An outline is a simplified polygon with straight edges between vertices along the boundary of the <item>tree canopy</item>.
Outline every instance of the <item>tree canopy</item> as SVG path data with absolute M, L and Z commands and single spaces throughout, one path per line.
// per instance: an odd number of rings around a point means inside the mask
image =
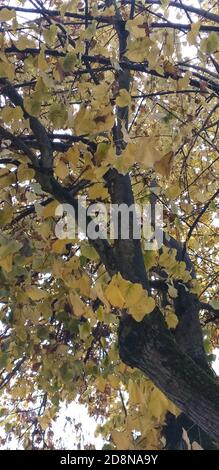
M 144 0 L 48 0 L 4 1 L 0 9 L 0 288 L 0 423 L 6 433 L 0 442 L 6 445 L 13 435 L 24 449 L 54 449 L 52 425 L 62 404 L 76 401 L 87 405 L 89 413 L 99 421 L 98 431 L 110 449 L 214 449 L 219 441 L 219 385 L 212 367 L 218 345 L 219 317 L 218 201 L 219 159 L 218 131 L 219 127 L 219 5 L 213 0 L 196 1 Z M 151 204 L 153 214 L 157 202 L 163 206 L 162 246 L 152 251 L 145 244 L 145 233 L 140 241 L 129 234 L 128 238 L 90 237 L 80 224 L 81 199 L 89 206 L 93 203 L 139 205 Z M 78 229 L 75 236 L 58 238 L 56 229 L 62 218 L 58 211 L 61 203 L 74 207 Z M 87 214 L 87 225 L 95 214 Z

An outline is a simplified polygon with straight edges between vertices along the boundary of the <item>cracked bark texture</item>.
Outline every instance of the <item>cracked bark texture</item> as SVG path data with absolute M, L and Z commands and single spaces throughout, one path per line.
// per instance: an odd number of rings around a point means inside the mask
M 178 285 L 179 296 L 175 301 L 176 313 L 179 319 L 179 324 L 175 333 L 167 329 L 164 319 L 158 308 L 151 314 L 146 316 L 141 323 L 137 323 L 129 316 L 125 316 L 121 319 L 118 338 L 120 357 L 129 366 L 137 368 L 154 382 L 183 412 L 176 420 L 173 416 L 167 416 L 167 422 L 164 432 L 167 439 L 167 449 L 183 449 L 182 430 L 192 428 L 192 438 L 197 441 L 202 433 L 204 448 L 214 448 L 214 441 L 219 443 L 219 388 L 209 367 L 204 352 L 202 335 L 199 319 L 199 306 L 195 296 L 186 291 L 184 287 Z M 30 125 L 42 155 L 39 160 L 25 143 L 12 135 L 4 129 L 0 129 L 0 134 L 12 140 L 14 146 L 27 155 L 36 170 L 36 177 L 43 190 L 50 194 L 60 202 L 72 204 L 78 214 L 77 196 L 56 181 L 52 173 L 52 155 L 53 149 L 47 132 L 39 121 L 26 114 L 30 121 Z M 107 240 L 89 240 L 97 251 L 110 276 L 119 271 L 125 279 L 139 283 L 149 292 L 149 280 L 145 269 L 140 240 L 135 240 L 130 236 L 128 240 L 123 240 L 119 236 L 112 247 Z M 130 178 L 128 174 L 122 175 L 115 170 L 110 170 L 106 176 L 106 182 L 110 195 L 112 203 L 132 205 L 134 200 Z M 125 59 L 124 54 L 126 47 L 127 33 L 124 28 L 124 22 L 117 21 L 117 32 L 120 54 L 120 63 L 124 65 L 118 73 L 118 81 L 120 89 L 125 88 L 128 92 L 130 84 L 130 68 Z M 117 149 L 118 158 L 124 146 L 121 129 L 123 121 L 128 128 L 128 108 L 117 108 L 117 121 L 113 131 L 114 139 Z M 20 105 L 24 110 L 22 98 L 9 82 L 0 78 L 1 93 L 9 98 L 14 105 Z M 177 250 L 177 259 L 182 260 L 182 248 L 178 242 L 172 238 L 164 243 Z M 186 253 L 185 260 L 195 276 L 194 270 Z M 138 64 L 133 70 L 139 69 L 142 65 Z M 110 5 L 114 2 L 109 0 L 106 4 Z M 151 4 L 159 3 L 151 0 Z

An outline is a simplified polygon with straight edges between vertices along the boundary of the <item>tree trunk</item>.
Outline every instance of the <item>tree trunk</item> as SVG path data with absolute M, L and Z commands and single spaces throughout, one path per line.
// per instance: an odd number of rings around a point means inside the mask
M 149 377 L 155 384 L 159 388 L 196 424 L 213 438 L 216 442 L 219 441 L 219 389 L 214 379 L 193 362 L 191 358 L 181 351 L 172 337 L 163 324 L 163 319 L 158 309 L 146 317 L 139 323 L 135 322 L 130 316 L 125 316 L 121 321 L 119 339 L 119 347 L 121 359 L 127 364 L 132 367 L 136 367 Z

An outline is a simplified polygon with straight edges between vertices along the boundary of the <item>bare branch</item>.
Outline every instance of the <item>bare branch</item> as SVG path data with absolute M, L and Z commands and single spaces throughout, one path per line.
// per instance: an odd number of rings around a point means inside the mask
M 202 209 L 196 218 L 191 226 L 187 235 L 187 237 L 184 243 L 182 255 L 182 259 L 184 259 L 186 251 L 187 245 L 191 237 L 194 230 L 202 217 L 209 207 L 210 205 L 219 194 L 219 188 L 207 202 Z

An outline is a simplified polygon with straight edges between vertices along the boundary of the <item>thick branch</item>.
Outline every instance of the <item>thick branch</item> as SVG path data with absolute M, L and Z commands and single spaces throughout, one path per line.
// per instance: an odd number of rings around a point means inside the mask
M 173 80 L 177 80 L 181 77 L 181 73 L 184 73 L 184 70 L 178 67 L 179 72 L 179 76 L 173 75 L 164 72 L 163 74 L 158 73 L 157 71 L 148 69 L 148 65 L 147 62 L 143 63 L 138 63 L 122 60 L 120 60 L 119 65 L 124 70 L 135 71 L 149 74 L 150 75 L 164 79 L 171 77 Z M 114 70 L 110 60 L 106 58 L 98 56 L 92 56 L 82 55 L 81 57 L 84 62 L 98 63 L 107 66 L 109 70 Z M 14 46 L 10 46 L 12 47 L 5 48 L 5 53 L 10 53 L 23 52 L 29 54 L 39 54 L 41 49 L 37 48 L 26 48 L 21 51 Z M 192 72 L 193 77 L 197 77 L 199 79 L 193 78 L 190 79 L 190 85 L 199 89 L 202 88 L 203 76 L 195 72 Z M 219 93 L 219 84 L 210 79 L 204 77 L 207 84 L 207 87 L 213 91 L 218 95 Z M 45 55 L 57 57 L 63 57 L 67 54 L 62 51 L 49 49 L 45 49 Z M 76 72 L 77 74 L 84 73 L 90 73 L 89 70 L 80 70 Z
M 183 4 L 182 2 L 178 3 L 177 1 L 170 1 L 168 7 L 172 7 L 189 12 L 210 20 L 214 22 L 219 23 L 219 15 L 212 13 L 209 11 L 202 9 L 200 9 L 191 5 Z M 157 5 L 161 5 L 163 1 L 159 0 L 146 0 L 145 4 Z
M 1 89 L 0 90 L 1 94 L 8 97 L 12 103 L 16 106 L 20 106 L 24 114 L 24 117 L 29 119 L 30 126 L 35 136 L 40 148 L 41 154 L 41 164 L 44 169 L 51 171 L 53 164 L 53 151 L 51 143 L 46 131 L 44 127 L 41 123 L 37 118 L 32 116 L 25 110 L 22 98 L 14 87 L 10 83 L 10 82 L 3 78 L 0 78 Z
M 199 426 L 212 437 L 215 441 L 219 441 L 219 388 L 215 381 L 207 374 L 184 353 L 179 348 L 174 340 L 163 324 L 163 319 L 161 314 L 157 310 L 151 314 L 146 316 L 141 323 L 136 323 L 130 316 L 124 317 L 121 323 L 119 341 L 120 355 L 123 361 L 132 367 L 136 367 L 149 377 L 176 405 Z
M 215 14 L 203 9 L 201 9 L 175 1 L 170 1 L 169 6 L 192 13 L 217 23 L 219 23 L 219 15 Z M 5 8 L 19 12 L 34 14 L 34 15 L 43 13 L 50 17 L 57 17 L 61 16 L 61 12 L 58 10 L 52 10 L 37 8 L 26 8 L 14 6 L 8 6 Z M 86 15 L 84 14 L 68 12 L 65 12 L 64 15 L 66 17 L 84 20 L 92 21 L 94 19 L 100 22 L 108 24 L 112 24 L 115 20 L 115 18 L 104 17 L 104 15 L 96 16 L 95 17 L 89 14 Z M 160 5 L 162 4 L 161 0 L 148 0 L 144 3 L 154 5 Z M 125 2 L 128 4 L 133 4 L 133 0 Z M 4 6 L 0 6 L 0 10 L 6 7 Z

